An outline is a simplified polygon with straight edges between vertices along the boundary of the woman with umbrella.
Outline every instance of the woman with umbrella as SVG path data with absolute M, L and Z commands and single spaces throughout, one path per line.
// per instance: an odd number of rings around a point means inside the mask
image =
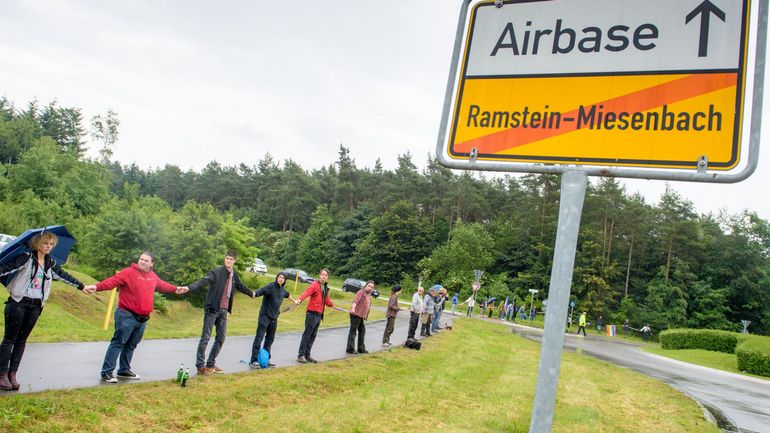
M 28 243 L 30 251 L 24 252 L 5 262 L 0 264 L 0 277 L 6 277 L 2 280 L 11 294 L 5 304 L 5 332 L 0 348 L 0 390 L 17 390 L 21 387 L 15 378 L 25 349 L 27 339 L 41 314 L 43 306 L 50 293 L 52 280 L 59 280 L 83 290 L 84 284 L 62 270 L 60 264 L 49 255 L 59 239 L 51 231 L 43 231 L 32 236 Z M 87 290 L 92 293 L 90 285 Z

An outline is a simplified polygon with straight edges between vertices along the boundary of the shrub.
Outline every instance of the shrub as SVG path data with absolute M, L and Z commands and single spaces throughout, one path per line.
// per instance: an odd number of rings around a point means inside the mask
M 668 350 L 687 349 L 699 349 L 729 353 L 735 353 L 735 349 L 738 342 L 738 334 L 725 331 L 702 329 L 673 329 L 661 332 L 660 337 L 661 347 Z
M 154 297 L 153 308 L 161 313 L 166 314 L 168 313 L 168 306 L 166 298 L 162 294 L 158 292 L 154 292 Z
M 753 336 L 745 339 L 736 348 L 737 363 L 740 370 L 750 373 L 770 377 L 770 338 Z

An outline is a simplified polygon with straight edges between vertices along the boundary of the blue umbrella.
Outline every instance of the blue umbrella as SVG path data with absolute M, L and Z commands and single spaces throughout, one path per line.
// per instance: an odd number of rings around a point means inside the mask
M 68 255 L 77 240 L 70 234 L 64 225 L 58 225 L 27 230 L 0 250 L 0 265 L 7 263 L 11 261 L 20 255 L 31 251 L 28 244 L 32 237 L 43 232 L 50 232 L 54 234 L 58 237 L 58 242 L 49 255 L 58 263 L 62 264 L 66 262 Z M 0 278 L 0 283 L 7 286 L 14 274 L 8 274 Z

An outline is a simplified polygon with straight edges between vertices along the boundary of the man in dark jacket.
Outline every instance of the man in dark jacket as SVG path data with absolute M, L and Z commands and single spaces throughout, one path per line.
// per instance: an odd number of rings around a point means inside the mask
M 196 359 L 197 374 L 206 375 L 212 373 L 223 373 L 222 369 L 216 366 L 215 360 L 224 343 L 226 336 L 227 314 L 232 312 L 234 293 L 234 288 L 251 297 L 255 298 L 255 292 L 243 285 L 233 267 L 237 259 L 237 252 L 228 249 L 224 259 L 224 265 L 211 270 L 201 279 L 189 285 L 189 290 L 194 291 L 205 287 L 209 287 L 206 298 L 204 309 L 204 318 L 201 337 L 199 342 Z M 215 341 L 210 351 L 208 358 L 204 363 L 206 347 L 210 339 L 213 327 L 216 327 L 216 336 Z
M 274 340 L 277 327 L 277 319 L 281 312 L 280 309 L 283 300 L 287 298 L 294 303 L 295 301 L 285 289 L 286 276 L 283 272 L 279 272 L 276 277 L 275 281 L 270 283 L 259 289 L 255 293 L 255 297 L 264 296 L 261 306 L 258 318 L 258 325 L 255 338 L 253 344 L 250 365 L 255 368 L 260 367 L 258 363 L 258 355 L 261 348 L 265 349 L 271 357 L 271 346 Z M 275 366 L 271 362 L 268 366 Z M 264 338 L 264 346 L 262 343 Z

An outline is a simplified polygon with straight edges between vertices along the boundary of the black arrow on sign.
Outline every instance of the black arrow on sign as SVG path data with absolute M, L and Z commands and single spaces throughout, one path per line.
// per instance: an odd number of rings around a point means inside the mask
M 700 27 L 699 49 L 698 56 L 700 57 L 706 57 L 708 48 L 708 40 L 710 17 L 712 13 L 724 22 L 726 16 L 724 12 L 708 0 L 705 0 L 686 16 L 686 25 L 698 15 L 701 14 Z

